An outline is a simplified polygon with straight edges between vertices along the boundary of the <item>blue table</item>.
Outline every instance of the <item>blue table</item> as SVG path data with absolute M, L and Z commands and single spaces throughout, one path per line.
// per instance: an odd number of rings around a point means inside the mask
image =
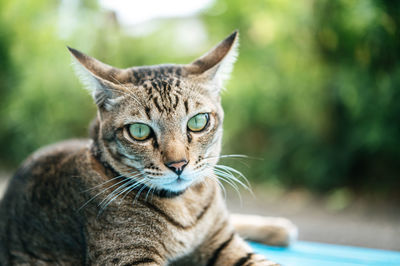
M 286 266 L 358 266 L 362 265 L 391 266 L 400 266 L 400 252 L 382 250 L 356 247 L 335 245 L 310 242 L 298 241 L 288 248 L 272 247 L 256 243 L 250 243 L 256 252 L 263 254 L 269 259 Z

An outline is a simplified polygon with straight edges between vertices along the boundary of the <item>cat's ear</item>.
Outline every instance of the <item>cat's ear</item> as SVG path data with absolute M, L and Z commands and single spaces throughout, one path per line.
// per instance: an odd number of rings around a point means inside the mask
M 238 54 L 238 41 L 239 35 L 237 30 L 236 30 L 224 40 L 218 44 L 212 49 L 208 52 L 185 67 L 188 74 L 205 81 L 211 82 L 213 89 L 219 92 L 223 87 L 224 82 L 228 79 L 232 70 Z
M 123 84 L 128 77 L 126 70 L 116 68 L 103 63 L 96 59 L 84 54 L 78 50 L 68 47 L 70 52 L 76 60 L 75 69 L 78 76 L 82 82 L 91 93 L 95 102 L 100 108 L 104 108 L 107 110 L 111 110 L 113 105 L 118 97 L 123 93 L 120 89 L 118 85 Z

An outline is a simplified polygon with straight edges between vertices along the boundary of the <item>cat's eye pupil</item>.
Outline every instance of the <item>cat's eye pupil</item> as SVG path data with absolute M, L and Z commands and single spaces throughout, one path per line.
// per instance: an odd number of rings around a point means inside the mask
M 135 123 L 128 126 L 130 136 L 136 140 L 144 140 L 148 138 L 150 136 L 151 132 L 151 128 L 148 126 L 144 124 L 140 123 Z
M 187 125 L 189 130 L 194 132 L 198 132 L 203 130 L 207 125 L 209 119 L 209 115 L 206 113 L 201 113 L 194 116 L 189 120 Z

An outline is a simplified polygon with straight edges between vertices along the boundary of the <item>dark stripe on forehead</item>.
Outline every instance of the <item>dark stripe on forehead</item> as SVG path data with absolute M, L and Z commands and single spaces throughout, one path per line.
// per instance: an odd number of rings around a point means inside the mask
M 189 111 L 188 102 L 189 101 L 185 100 L 184 103 L 186 113 L 187 115 Z
M 162 110 L 159 104 L 158 103 L 158 97 L 154 97 L 156 98 L 153 98 L 153 102 L 155 105 L 157 109 L 161 114 L 162 112 Z
M 149 107 L 147 105 L 145 108 L 145 112 L 148 119 L 151 120 L 150 111 L 151 111 Z
M 156 82 L 154 80 L 152 81 L 151 82 L 152 87 L 158 90 L 158 86 Z
M 182 89 L 178 88 L 176 88 L 175 91 L 176 94 L 182 95 Z
M 156 77 L 143 81 L 143 89 L 147 94 L 147 100 L 154 102 L 154 107 L 150 107 L 156 109 L 161 113 L 165 112 L 168 113 L 173 112 L 178 107 L 181 95 L 183 90 L 174 84 L 180 85 L 180 82 L 178 78 L 170 76 L 162 76 L 160 77 Z M 189 105 L 187 101 L 186 102 L 185 109 L 187 113 L 189 110 Z M 164 68 L 164 73 L 165 73 L 168 68 Z M 161 71 L 161 68 L 153 71 Z
M 182 68 L 178 66 L 172 65 L 157 65 L 159 66 L 136 67 L 130 69 L 130 75 L 129 79 L 131 83 L 139 85 L 144 83 L 149 80 L 154 79 L 169 79 L 169 83 L 173 86 L 173 80 L 175 80 L 182 75 Z M 179 81 L 178 84 L 179 87 Z
M 170 90 L 170 88 L 169 84 L 165 81 L 161 81 L 161 87 L 164 94 L 168 93 L 166 92 Z
M 179 97 L 176 95 L 174 95 L 175 99 L 175 102 L 173 106 L 173 109 L 177 109 L 176 108 L 179 102 Z

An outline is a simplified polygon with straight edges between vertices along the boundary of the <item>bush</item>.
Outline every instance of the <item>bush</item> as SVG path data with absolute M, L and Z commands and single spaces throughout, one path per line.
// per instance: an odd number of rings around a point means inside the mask
M 82 1 L 74 11 L 66 14 L 58 12 L 59 6 L 53 1 L 45 0 L 40 2 L 16 1 L 4 1 L 0 3 L 0 94 L 2 101 L 0 109 L 0 157 L 3 167 L 13 167 L 31 152 L 41 146 L 65 138 L 86 136 L 87 124 L 95 114 L 94 104 L 73 75 L 70 57 L 65 46 L 71 45 L 110 64 L 122 67 L 170 62 L 188 63 L 237 27 L 240 31 L 241 40 L 240 55 L 233 76 L 223 97 L 223 104 L 226 111 L 224 153 L 242 153 L 264 159 L 247 161 L 250 167 L 243 170 L 249 178 L 259 182 L 278 182 L 290 187 L 303 186 L 322 192 L 343 187 L 370 192 L 395 193 L 400 181 L 400 128 L 398 120 L 400 113 L 399 97 L 400 77 L 399 54 L 400 3 L 387 0 L 322 1 L 258 0 L 248 2 L 219 0 L 197 17 L 186 19 L 163 20 L 152 32 L 140 37 L 134 37 L 119 27 L 112 14 L 99 10 L 95 1 Z M 186 37 L 179 33 L 179 28 L 193 20 L 208 34 L 197 46 L 188 47 L 181 43 Z

